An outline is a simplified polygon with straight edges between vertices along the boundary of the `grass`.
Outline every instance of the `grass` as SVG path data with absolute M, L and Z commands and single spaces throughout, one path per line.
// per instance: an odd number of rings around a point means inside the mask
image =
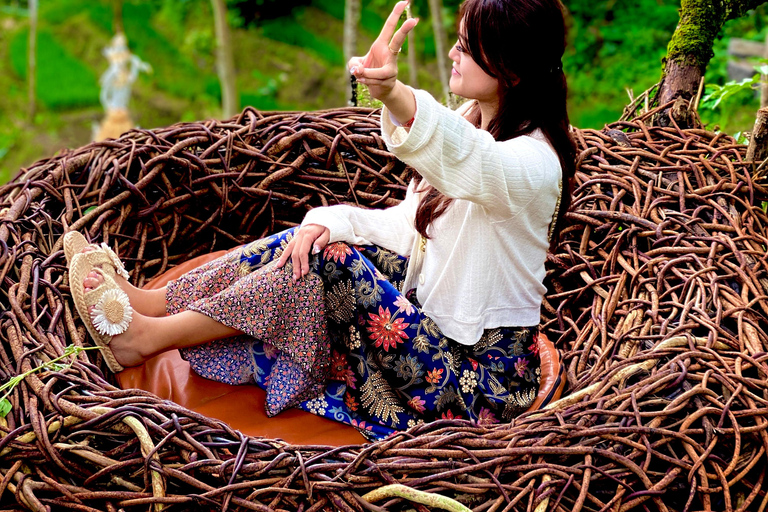
M 342 49 L 338 43 L 327 38 L 319 36 L 308 26 L 312 21 L 303 16 L 301 22 L 295 18 L 278 18 L 264 22 L 261 28 L 265 37 L 287 44 L 303 48 L 307 51 L 316 55 L 328 64 L 334 66 L 343 65 L 344 61 Z
M 170 40 L 164 31 L 154 5 L 148 2 L 124 2 L 122 10 L 123 29 L 128 39 L 131 51 L 143 60 L 152 63 L 153 73 L 149 79 L 152 85 L 175 96 L 193 100 L 206 95 L 206 81 L 200 79 L 201 75 L 211 74 L 201 71 L 187 54 L 180 51 L 185 41 Z M 107 41 L 114 32 L 112 7 L 107 3 L 79 0 L 58 0 L 55 4 L 41 12 L 45 23 L 52 27 L 62 27 L 67 26 L 75 13 L 86 16 L 84 22 L 89 23 L 103 34 Z M 102 58 L 97 64 L 106 68 L 106 62 Z M 73 46 L 75 41 L 69 41 Z
M 37 44 L 37 52 L 36 95 L 39 101 L 49 109 L 68 109 L 98 105 L 99 89 L 95 74 L 79 60 L 66 51 L 53 34 L 48 30 L 43 30 L 38 33 Z M 27 66 L 28 30 L 20 30 L 10 43 L 12 69 L 20 79 L 27 80 Z
M 152 22 L 152 6 L 145 3 L 138 4 L 123 3 L 123 22 L 126 35 L 131 43 L 132 51 L 146 61 L 151 62 L 154 70 L 152 80 L 156 86 L 178 97 L 193 99 L 205 94 L 204 82 L 199 76 L 207 74 L 198 69 L 190 59 L 179 51 L 179 45 L 169 40 L 154 28 Z
M 379 33 L 385 20 L 390 10 L 378 8 L 378 9 L 369 2 L 364 1 L 362 7 L 360 22 L 360 28 L 367 36 L 376 37 Z M 345 9 L 344 1 L 335 0 L 313 0 L 311 5 L 325 12 L 340 21 L 344 21 Z M 394 1 L 391 5 L 393 7 Z

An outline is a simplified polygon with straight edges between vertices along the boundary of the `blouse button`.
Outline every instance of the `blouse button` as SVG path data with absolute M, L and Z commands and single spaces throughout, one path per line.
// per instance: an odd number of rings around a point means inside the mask
M 419 274 L 419 279 L 418 277 L 419 283 L 423 285 L 425 282 L 425 278 L 423 273 L 421 274 Z

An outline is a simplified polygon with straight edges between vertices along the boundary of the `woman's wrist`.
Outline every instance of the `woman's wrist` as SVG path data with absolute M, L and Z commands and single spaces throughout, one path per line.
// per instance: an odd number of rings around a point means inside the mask
M 410 127 L 415 117 L 416 109 L 416 101 L 413 93 L 411 89 L 403 84 L 398 80 L 396 84 L 388 95 L 379 99 L 385 104 L 393 119 L 397 121 L 396 125 Z

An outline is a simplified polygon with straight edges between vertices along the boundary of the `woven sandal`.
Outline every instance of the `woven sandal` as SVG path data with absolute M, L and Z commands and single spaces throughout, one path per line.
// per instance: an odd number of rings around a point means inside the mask
M 122 290 L 112 276 L 120 271 L 114 267 L 114 262 L 105 260 L 106 251 L 100 250 L 83 253 L 81 249 L 72 253 L 69 263 L 69 277 L 70 289 L 76 309 L 97 346 L 101 347 L 108 368 L 116 373 L 124 369 L 117 361 L 109 346 L 113 336 L 124 333 L 132 320 L 133 310 L 130 305 L 128 295 Z M 99 273 L 104 281 L 96 288 L 85 293 L 82 283 L 91 271 Z M 93 312 L 88 310 L 93 305 Z
M 94 250 L 88 252 L 91 264 L 102 270 L 111 277 L 118 275 L 128 280 L 129 276 L 122 262 L 117 255 L 106 243 L 96 244 L 90 244 L 80 232 L 72 231 L 65 234 L 63 243 L 64 250 L 68 265 L 71 265 L 74 256 L 82 253 L 86 247 L 91 246 Z

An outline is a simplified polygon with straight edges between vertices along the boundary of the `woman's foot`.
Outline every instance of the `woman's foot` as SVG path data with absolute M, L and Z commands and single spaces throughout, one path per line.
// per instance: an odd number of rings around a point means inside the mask
M 114 372 L 119 372 L 126 366 L 135 366 L 164 351 L 191 347 L 213 340 L 244 334 L 201 313 L 186 310 L 174 315 L 166 315 L 165 296 L 166 290 L 141 290 L 134 287 L 125 279 L 127 275 L 114 252 L 105 250 L 100 253 L 88 254 L 103 249 L 97 246 L 89 246 L 82 235 L 76 232 L 71 232 L 64 236 L 65 253 L 68 262 L 71 290 L 76 308 L 96 344 L 104 349 L 104 355 L 107 366 Z
M 123 333 L 112 336 L 109 347 L 118 363 L 124 367 L 136 366 L 148 359 L 148 354 L 145 354 L 141 347 L 142 332 L 145 331 L 147 317 L 134 310 L 134 312 L 127 328 Z M 99 287 L 104 281 L 103 275 L 96 271 L 91 271 L 85 278 L 82 283 L 85 294 Z M 97 306 L 92 306 L 88 308 L 92 321 L 97 314 L 93 311 Z M 123 279 L 118 277 L 115 280 L 119 285 L 125 291 L 123 283 L 128 283 Z
M 126 279 L 119 275 L 115 275 L 113 278 L 123 291 L 128 295 L 131 305 L 135 312 L 145 316 L 154 317 L 161 317 L 167 315 L 166 306 L 166 291 L 165 287 L 153 290 L 144 290 L 131 285 Z M 100 250 L 99 246 L 88 245 L 81 251 L 85 253 Z

